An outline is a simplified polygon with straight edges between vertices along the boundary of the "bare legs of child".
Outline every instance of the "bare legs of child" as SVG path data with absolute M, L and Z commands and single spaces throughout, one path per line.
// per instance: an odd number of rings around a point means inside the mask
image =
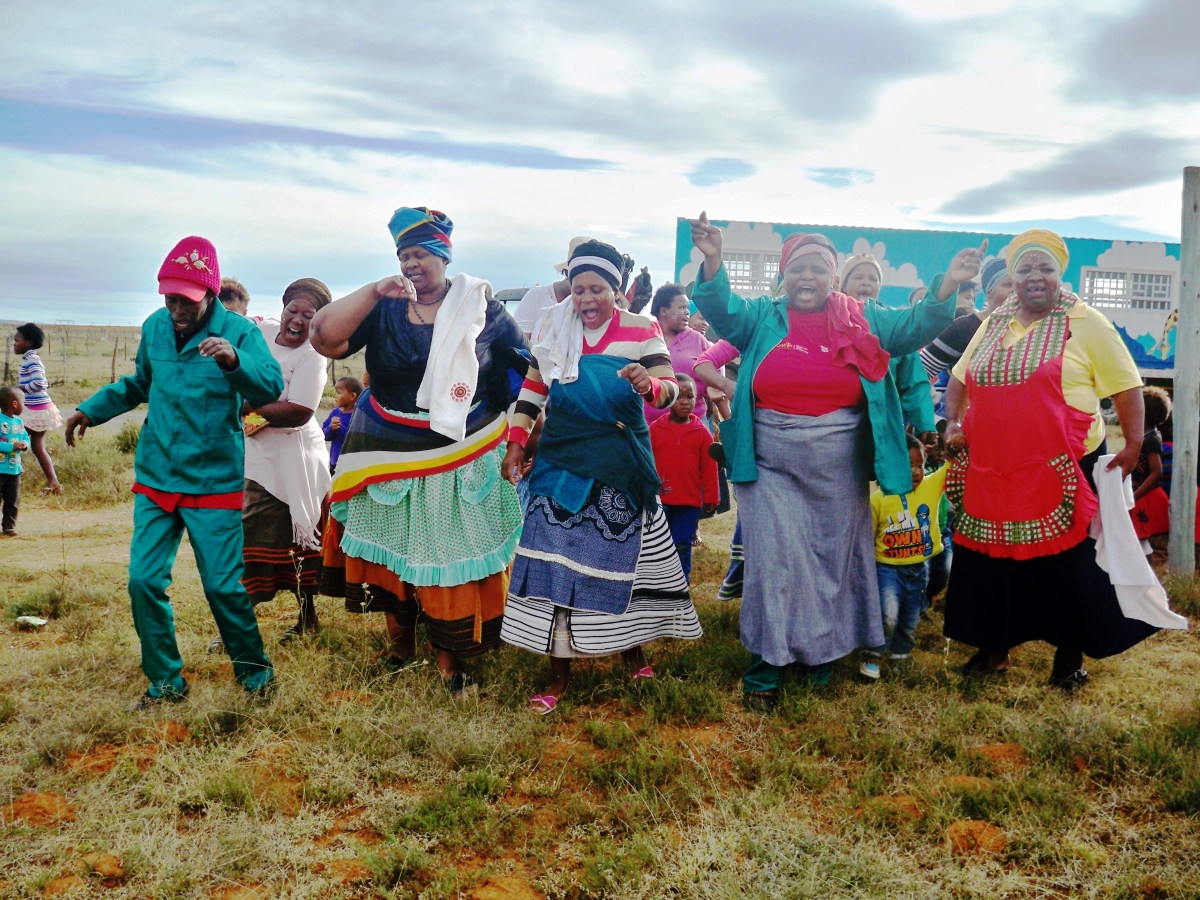
M 530 710 L 540 715 L 545 715 L 553 711 L 559 701 L 565 694 L 570 681 L 571 659 L 566 657 L 550 657 L 552 681 L 542 694 L 531 697 L 529 704 Z M 621 655 L 633 679 L 653 677 L 642 647 L 638 646 L 621 652 Z
M 41 467 L 48 484 L 41 493 L 62 494 L 62 488 L 58 480 L 52 460 L 45 445 L 45 432 L 37 431 L 29 431 L 31 451 Z

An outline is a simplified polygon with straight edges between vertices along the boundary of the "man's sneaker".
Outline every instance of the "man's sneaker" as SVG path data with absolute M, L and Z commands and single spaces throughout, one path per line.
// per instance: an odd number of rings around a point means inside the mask
M 894 653 L 889 656 L 890 661 L 894 663 L 901 663 L 908 660 L 910 658 L 910 654 L 898 654 Z
M 872 681 L 876 681 L 880 679 L 881 675 L 880 667 L 878 663 L 873 661 L 864 661 L 860 664 L 859 673 L 860 675 Z
M 164 702 L 173 703 L 178 703 L 186 699 L 190 691 L 189 683 L 184 678 L 182 691 L 177 691 L 166 689 L 159 695 L 152 695 L 149 689 L 135 702 L 128 707 L 128 712 L 138 712 L 150 709 Z

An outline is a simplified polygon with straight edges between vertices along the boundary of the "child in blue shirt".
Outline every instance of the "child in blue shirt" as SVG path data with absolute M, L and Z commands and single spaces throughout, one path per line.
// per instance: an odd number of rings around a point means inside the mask
M 0 497 L 2 501 L 2 521 L 0 527 L 4 536 L 15 536 L 20 494 L 22 466 L 21 452 L 28 449 L 29 436 L 19 416 L 22 409 L 22 393 L 15 387 L 7 386 L 0 389 Z
M 326 440 L 330 441 L 330 471 L 334 472 L 357 401 L 364 389 L 362 384 L 358 379 L 351 376 L 344 376 L 335 382 L 335 408 L 331 410 L 323 424 L 322 429 Z

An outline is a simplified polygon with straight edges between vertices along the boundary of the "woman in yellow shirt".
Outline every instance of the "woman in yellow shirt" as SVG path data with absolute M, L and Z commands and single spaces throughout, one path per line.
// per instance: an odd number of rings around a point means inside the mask
M 1016 237 L 1006 256 L 1015 291 L 980 327 L 955 368 L 946 391 L 948 449 L 956 458 L 947 477 L 947 492 L 956 507 L 955 558 L 946 600 L 945 636 L 980 648 L 963 671 L 978 675 L 1008 668 L 1008 649 L 1030 640 L 1043 640 L 1057 647 L 1050 683 L 1071 691 L 1087 680 L 1082 656 L 1107 657 L 1124 651 L 1157 629 L 1124 617 L 1107 574 L 1097 564 L 1088 525 L 1097 507 L 1091 468 L 1105 451 L 1105 433 L 1098 400 L 1111 395 L 1127 443 L 1109 466 L 1120 466 L 1126 476 L 1135 464 L 1142 439 L 1142 382 L 1131 357 L 1110 322 L 1060 285 L 1069 258 L 1065 243 L 1054 233 L 1036 228 Z

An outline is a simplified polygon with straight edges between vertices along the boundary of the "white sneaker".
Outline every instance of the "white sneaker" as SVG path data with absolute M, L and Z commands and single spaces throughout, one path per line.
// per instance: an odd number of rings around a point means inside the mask
M 896 654 L 892 653 L 889 658 L 893 662 L 901 662 L 905 661 L 909 659 L 909 654 Z
M 873 681 L 878 680 L 881 676 L 880 666 L 875 662 L 863 661 L 860 666 L 859 674 Z

